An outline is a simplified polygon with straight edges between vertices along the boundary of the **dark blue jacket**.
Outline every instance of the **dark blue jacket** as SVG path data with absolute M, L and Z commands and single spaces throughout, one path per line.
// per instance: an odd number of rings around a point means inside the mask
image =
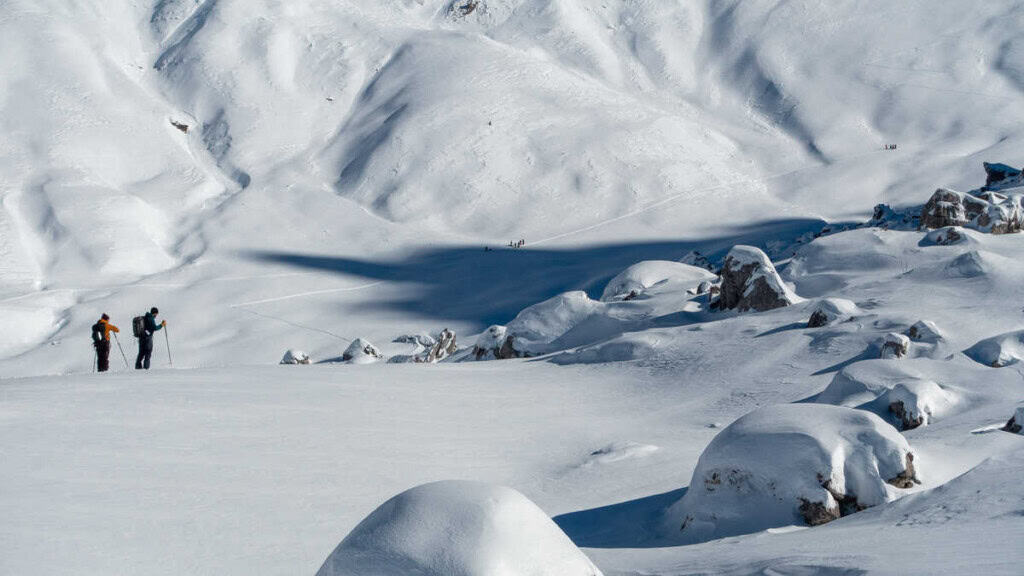
M 153 333 L 161 329 L 162 325 L 157 323 L 155 317 L 152 313 L 146 312 L 144 319 L 144 337 L 152 337 Z

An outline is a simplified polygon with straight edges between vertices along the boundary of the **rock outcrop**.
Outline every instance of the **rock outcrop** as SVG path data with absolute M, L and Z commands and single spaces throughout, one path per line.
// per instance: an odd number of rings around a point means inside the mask
M 813 307 L 811 315 L 807 325 L 808 328 L 813 328 L 826 326 L 845 319 L 849 319 L 858 312 L 857 306 L 851 301 L 838 298 L 825 298 L 820 301 Z
M 1024 428 L 1024 407 L 1018 407 L 1014 415 L 1001 430 L 1017 434 L 1020 434 Z
M 801 300 L 784 283 L 768 257 L 764 252 L 755 247 L 739 245 L 732 248 L 728 254 L 721 275 L 722 279 L 718 296 L 712 303 L 712 308 L 717 310 L 764 311 L 790 305 Z
M 457 350 L 456 334 L 445 327 L 441 332 L 423 360 L 425 363 L 434 363 L 439 362 L 453 355 Z
M 1019 203 L 1014 199 L 995 193 L 986 193 L 984 198 L 940 187 L 924 206 L 921 213 L 921 224 L 928 228 L 965 227 L 992 234 L 1003 234 L 1021 231 L 1023 217 Z
M 367 364 L 385 360 L 385 357 L 378 348 L 368 341 L 362 338 L 356 338 L 345 351 L 342 356 L 342 361 L 354 364 Z
M 529 353 L 516 348 L 515 335 L 509 333 L 506 326 L 494 325 L 482 334 L 474 345 L 472 353 L 475 360 L 487 360 L 496 359 L 501 360 L 525 357 L 530 357 Z
M 298 364 L 306 365 L 311 364 L 311 359 L 309 355 L 302 351 L 298 350 L 290 349 L 284 355 L 280 363 L 283 365 L 300 365 Z
M 889 333 L 881 339 L 879 347 L 880 349 L 880 357 L 884 359 L 902 358 L 908 354 L 910 346 L 910 340 L 906 335 L 894 333 Z

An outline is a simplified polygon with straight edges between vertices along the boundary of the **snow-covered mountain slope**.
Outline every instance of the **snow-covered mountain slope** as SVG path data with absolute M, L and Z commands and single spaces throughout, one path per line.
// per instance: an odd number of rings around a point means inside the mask
M 1024 398 L 1021 346 L 1022 235 L 991 235 L 983 225 L 918 231 L 914 217 L 936 188 L 976 190 L 985 180 L 981 162 L 1024 163 L 1024 19 L 1021 2 L 651 0 L 305 0 L 8 0 L 0 4 L 0 389 L 0 573 L 314 574 L 360 522 L 387 500 L 425 482 L 462 479 L 509 487 L 526 497 L 510 509 L 543 510 L 603 574 L 1018 574 L 1022 563 L 1021 435 L 1001 430 Z M 919 485 L 890 487 L 865 510 L 824 479 L 845 461 L 833 444 L 810 460 L 793 451 L 777 462 L 800 469 L 799 494 L 751 464 L 750 474 L 790 497 L 816 491 L 831 522 L 811 528 L 780 513 L 763 523 L 741 515 L 752 503 L 737 495 L 728 527 L 688 545 L 665 529 L 668 510 L 684 499 L 700 457 L 720 430 L 759 407 L 812 402 L 840 405 L 809 412 L 852 414 L 837 427 L 867 418 L 912 451 Z M 434 571 L 449 557 L 484 573 L 526 542 L 495 535 L 452 549 L 406 546 L 425 531 L 417 514 L 403 542 L 371 538 L 373 554 L 398 551 Z M 155 305 L 168 321 L 149 373 L 132 372 L 131 317 Z M 730 295 L 783 292 L 771 305 L 716 311 L 724 281 L 681 263 L 721 262 L 737 244 L 745 255 L 728 271 Z M 90 376 L 89 328 L 104 311 L 121 329 L 108 374 Z M 371 365 L 276 366 L 287 349 L 308 351 L 314 362 L 339 360 L 358 338 L 404 366 L 361 357 Z M 454 531 L 482 518 L 500 534 L 508 524 L 443 493 Z M 590 565 L 541 517 L 552 555 Z M 999 185 L 999 210 L 1022 209 L 1019 174 Z M 735 454 L 769 454 L 785 446 L 745 434 Z M 468 363 L 474 341 L 489 346 L 478 359 L 552 353 L 540 358 Z M 861 474 L 876 463 L 859 444 L 848 470 Z M 455 330 L 458 345 L 434 341 L 443 327 Z M 894 207 L 859 229 L 879 201 Z M 364 550 L 341 546 L 340 567 Z M 812 420 L 797 423 L 807 438 L 820 433 Z M 936 202 L 935 218 L 955 208 Z

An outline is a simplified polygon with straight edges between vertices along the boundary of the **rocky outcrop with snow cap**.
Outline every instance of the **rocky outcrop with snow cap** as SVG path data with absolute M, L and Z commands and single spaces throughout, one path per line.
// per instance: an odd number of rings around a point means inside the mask
M 707 270 L 713 273 L 716 270 L 707 257 L 700 252 L 695 250 L 688 253 L 682 258 L 678 262 Z
M 818 302 L 813 306 L 810 318 L 807 326 L 811 328 L 827 326 L 842 320 L 848 319 L 858 313 L 858 309 L 855 303 L 849 300 L 838 298 L 824 298 Z
M 345 351 L 342 356 L 342 361 L 353 364 L 366 364 L 373 363 L 385 360 L 384 356 L 377 347 L 367 340 L 360 338 L 356 338 Z
M 601 297 L 601 301 L 605 302 L 635 298 L 656 285 L 669 285 L 682 291 L 692 290 L 704 282 L 714 281 L 717 277 L 706 269 L 682 263 L 669 261 L 644 261 L 631 266 L 613 278 L 607 285 Z
M 903 334 L 889 333 L 880 339 L 876 344 L 880 351 L 879 353 L 881 358 L 886 359 L 902 358 L 908 354 L 910 347 L 910 339 Z
M 573 543 L 544 512 L 522 494 L 510 488 L 466 481 L 443 481 L 418 486 L 393 497 L 375 510 L 352 530 L 329 556 L 316 576 L 600 576 L 601 572 Z
M 311 359 L 309 355 L 302 351 L 290 349 L 284 355 L 279 364 L 285 365 L 293 365 L 302 364 L 307 365 L 311 363 Z
M 722 280 L 718 298 L 712 303 L 712 307 L 721 310 L 735 309 L 741 311 L 764 311 L 790 305 L 801 300 L 782 280 L 768 256 L 760 249 L 750 246 L 737 245 L 731 249 L 726 258 L 721 275 Z
M 472 350 L 472 357 L 476 360 L 490 360 L 495 359 L 500 360 L 524 357 L 528 357 L 530 353 L 516 349 L 515 335 L 508 333 L 507 327 L 495 324 L 479 336 Z
M 967 356 L 984 365 L 994 367 L 1003 367 L 1018 363 L 1024 360 L 1024 330 L 999 335 L 980 341 L 964 352 Z
M 761 408 L 740 418 L 715 437 L 701 455 L 686 494 L 667 511 L 667 527 L 688 543 L 794 524 L 817 525 L 892 499 L 888 486 L 903 488 L 913 485 L 916 475 L 913 456 L 906 440 L 897 430 L 872 413 L 848 408 L 811 404 L 790 404 Z
M 940 187 L 932 196 L 922 209 L 921 218 L 922 225 L 928 228 L 965 227 L 992 234 L 1001 234 L 1021 231 L 1023 217 L 1019 200 L 992 192 L 985 193 L 985 198 Z
M 458 351 L 456 333 L 449 329 L 445 328 L 439 334 L 436 340 L 422 360 L 417 360 L 429 363 L 437 363 L 450 357 Z
M 897 384 L 884 395 L 882 403 L 887 405 L 889 410 L 897 422 L 899 430 L 908 430 L 929 424 L 936 418 L 947 412 L 956 401 L 956 397 L 931 380 L 906 380 Z
M 1015 413 L 1002 429 L 1008 432 L 1019 434 L 1024 430 L 1024 406 L 1022 406 L 1017 408 Z
M 963 228 L 956 226 L 948 226 L 932 230 L 927 233 L 925 239 L 925 244 L 943 246 L 961 244 L 967 241 L 967 236 Z

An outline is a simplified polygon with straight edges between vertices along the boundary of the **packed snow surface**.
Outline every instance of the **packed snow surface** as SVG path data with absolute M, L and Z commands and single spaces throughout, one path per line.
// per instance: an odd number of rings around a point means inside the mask
M 412 574 L 430 576 L 602 576 L 600 572 L 542 510 L 520 493 L 510 488 L 465 481 L 443 481 L 418 486 L 389 499 L 356 526 L 327 559 L 316 576 L 404 576 Z

